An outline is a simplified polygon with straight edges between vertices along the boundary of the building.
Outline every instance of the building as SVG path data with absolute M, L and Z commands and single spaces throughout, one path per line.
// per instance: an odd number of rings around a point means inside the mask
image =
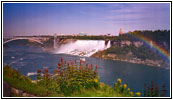
M 79 36 L 87 36 L 87 34 L 83 32 L 79 33 Z
M 119 35 L 122 35 L 123 33 L 122 29 L 120 27 Z
M 57 33 L 54 33 L 54 37 L 57 37 Z

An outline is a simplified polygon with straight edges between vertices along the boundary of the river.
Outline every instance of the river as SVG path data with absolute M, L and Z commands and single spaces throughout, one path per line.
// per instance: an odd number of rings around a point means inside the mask
M 113 86 L 113 83 L 116 82 L 117 78 L 121 78 L 122 80 L 122 84 L 127 83 L 129 88 L 133 91 L 135 92 L 140 91 L 138 92 L 143 92 L 144 87 L 144 83 L 150 84 L 151 80 L 154 84 L 159 86 L 159 90 L 160 88 L 164 83 L 166 86 L 166 88 L 168 92 L 166 96 L 170 96 L 170 69 L 165 69 L 156 67 L 152 67 L 144 65 L 139 64 L 135 64 L 124 62 L 119 61 L 107 60 L 97 58 L 87 57 L 82 57 L 86 59 L 86 60 L 89 64 L 98 65 L 98 74 L 100 77 L 100 82 L 103 82 L 109 85 Z M 12 45 L 7 48 L 3 48 L 3 66 L 7 65 L 5 64 L 10 64 L 12 68 L 16 69 L 17 70 L 22 74 L 26 76 L 30 74 L 30 79 L 34 79 L 37 77 L 33 74 L 36 73 L 37 69 L 41 69 L 45 68 L 45 67 L 49 69 L 49 72 L 53 72 L 54 68 L 58 67 L 57 66 L 57 63 L 60 61 L 61 57 L 65 60 L 69 61 L 70 60 L 75 60 L 79 61 L 81 57 L 66 54 L 56 54 L 49 52 L 44 51 L 42 48 L 36 47 L 32 47 L 17 45 Z

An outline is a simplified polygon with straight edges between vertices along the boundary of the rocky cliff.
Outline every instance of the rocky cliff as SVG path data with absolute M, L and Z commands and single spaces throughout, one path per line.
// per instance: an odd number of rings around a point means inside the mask
M 100 51 L 92 55 L 92 57 L 107 59 L 114 60 L 123 61 L 133 63 L 142 64 L 151 66 L 169 68 L 169 62 L 166 62 L 165 59 L 164 59 L 154 51 L 152 47 L 149 46 L 147 47 L 144 42 L 140 41 L 132 41 L 125 40 L 121 41 L 111 41 L 112 47 L 106 50 L 102 51 Z

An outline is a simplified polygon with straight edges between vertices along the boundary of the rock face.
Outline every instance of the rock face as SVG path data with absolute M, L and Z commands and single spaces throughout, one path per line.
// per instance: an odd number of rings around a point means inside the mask
M 117 56 L 116 54 L 104 54 L 104 51 L 100 51 L 91 56 L 93 57 L 106 59 L 113 60 L 122 61 L 132 63 L 138 64 L 142 64 L 150 66 L 154 66 L 161 67 L 161 64 L 164 62 L 160 60 L 148 60 L 150 59 L 143 60 L 136 58 L 125 59 L 126 57 L 127 56 L 132 55 L 131 52 L 127 53 L 127 55 L 124 55 L 124 57 Z
M 10 97 L 11 95 L 11 87 L 7 82 L 3 81 L 3 96 L 6 97 Z
M 10 97 L 14 95 L 18 96 L 27 97 L 37 97 L 35 95 L 27 93 L 19 89 L 17 89 L 13 87 L 12 87 L 5 81 L 3 81 L 3 97 Z
M 141 59 L 136 57 L 131 50 L 127 51 L 124 52 L 127 52 L 123 54 L 109 52 L 108 54 L 106 50 L 104 50 L 102 51 L 97 52 L 91 56 L 93 57 L 107 59 L 111 60 L 115 60 L 127 62 L 131 63 L 142 64 L 152 66 L 162 67 L 165 66 L 169 67 L 169 63 L 167 63 L 163 60 L 159 59 Z M 123 41 L 111 41 L 112 46 L 116 46 L 120 48 L 123 48 L 124 46 L 128 46 L 132 45 L 137 48 L 139 48 L 145 44 L 141 41 L 132 41 L 134 42 L 125 40 Z M 112 49 L 112 51 L 114 52 L 113 50 L 117 50 L 116 49 Z M 117 52 L 119 52 L 118 50 Z
M 133 44 L 137 47 L 139 47 L 143 45 L 143 42 L 142 42 L 136 41 L 138 42 L 133 42 Z

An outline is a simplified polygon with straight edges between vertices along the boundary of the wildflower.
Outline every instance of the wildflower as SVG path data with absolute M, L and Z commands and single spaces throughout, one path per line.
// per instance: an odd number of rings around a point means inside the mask
M 124 84 L 124 88 L 127 88 L 127 84 Z
M 129 91 L 130 91 L 130 88 L 126 89 Z
M 45 67 L 44 72 L 47 73 L 48 71 L 47 67 L 46 69 Z
M 58 67 L 60 68 L 61 67 L 61 63 L 58 63 Z
M 72 66 L 74 64 L 72 60 L 71 63 Z
M 88 63 L 86 63 L 86 66 L 88 66 Z
M 124 86 L 120 85 L 121 88 Z
M 101 84 L 98 86 L 102 89 L 103 88 L 103 84 Z
M 116 88 L 117 87 L 117 83 L 114 83 L 114 86 L 112 87 Z
M 158 96 L 158 85 L 156 85 L 155 90 L 155 95 Z
M 166 85 L 164 83 L 162 86 L 161 93 L 162 91 L 161 95 L 162 97 L 166 95 L 167 90 L 166 89 Z
M 121 79 L 119 78 L 117 79 L 118 83 L 121 83 Z
M 98 79 L 94 79 L 94 82 L 97 83 L 98 81 Z
M 45 73 L 44 76 L 44 77 L 48 78 L 49 77 L 49 73 Z
M 70 63 L 67 63 L 68 68 L 70 65 Z
M 80 64 L 81 66 L 82 62 L 80 59 Z
M 63 76 L 63 71 L 61 71 L 60 74 L 60 76 Z
M 130 95 L 133 96 L 133 92 L 130 92 Z
M 83 66 L 80 66 L 80 72 L 83 68 Z
M 63 58 L 61 58 L 61 62 L 63 62 Z
M 39 79 L 40 78 L 40 74 L 41 70 L 39 68 L 37 71 L 37 78 Z
M 91 66 L 88 66 L 88 70 L 91 70 Z
M 98 68 L 97 64 L 95 68 L 97 69 Z
M 59 69 L 55 69 L 54 72 L 55 73 L 59 72 L 60 70 Z
M 95 76 L 97 74 L 97 70 L 95 70 L 94 72 Z
M 138 98 L 141 94 L 140 92 L 139 92 L 137 92 L 135 93 Z
M 151 86 L 150 91 L 153 91 L 154 87 L 154 83 L 152 82 L 151 81 Z
M 68 65 L 67 68 L 69 71 L 71 67 Z M 69 63 L 68 62 L 68 64 L 69 64 Z
M 40 73 L 42 71 L 39 69 L 38 68 L 37 73 Z

